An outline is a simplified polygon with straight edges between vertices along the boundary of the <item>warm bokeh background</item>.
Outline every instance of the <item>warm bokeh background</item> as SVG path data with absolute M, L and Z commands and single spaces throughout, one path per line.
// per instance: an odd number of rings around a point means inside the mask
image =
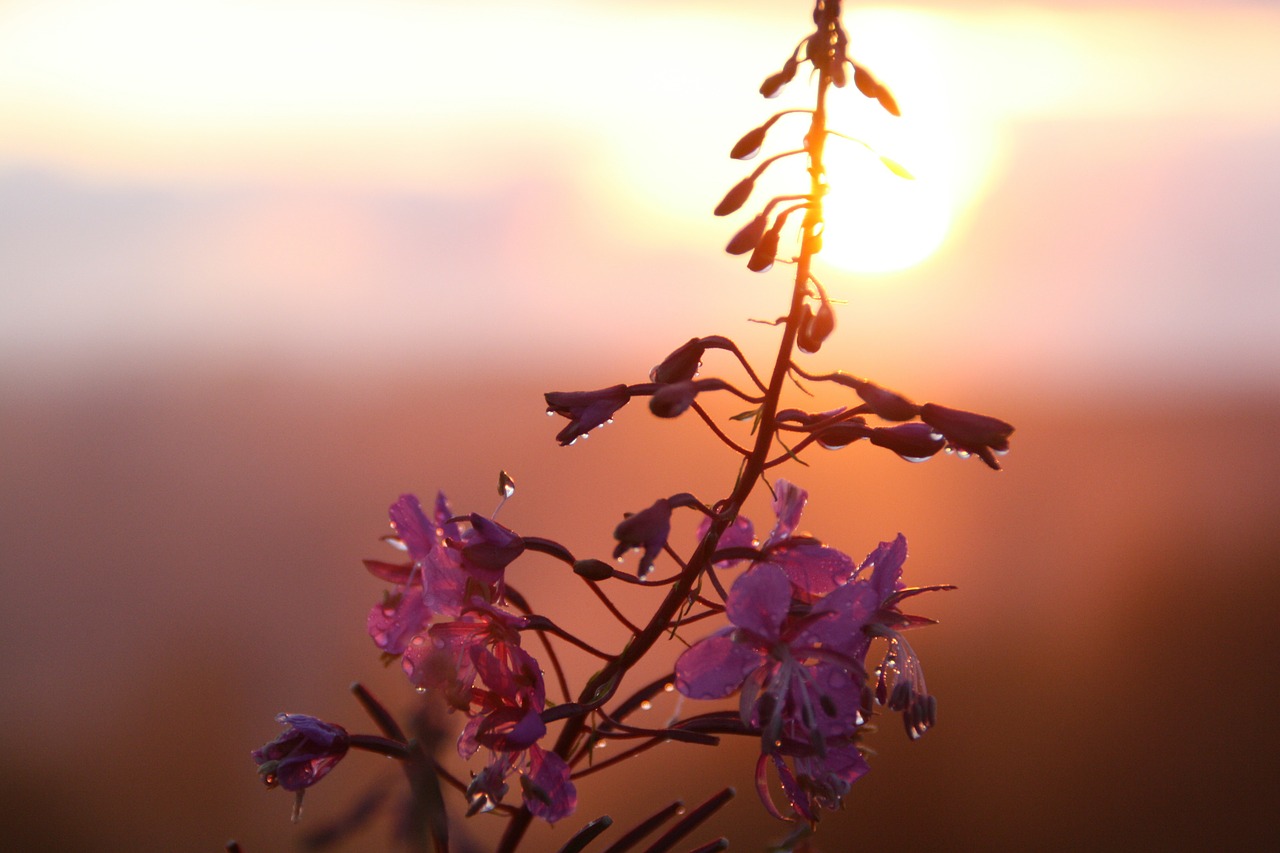
M 756 277 L 719 250 L 736 225 L 707 214 L 744 168 L 723 156 L 735 139 L 774 109 L 753 93 L 808 25 L 804 0 L 486 3 L 385 0 L 9 0 L 0 4 L 0 559 L 0 748 L 4 850 L 212 851 L 234 836 L 252 853 L 290 847 L 289 796 L 260 790 L 247 751 L 275 735 L 274 713 L 287 708 L 366 728 L 345 686 L 364 679 L 398 709 L 413 703 L 398 672 L 381 670 L 362 623 L 381 586 L 358 563 L 381 553 L 386 507 L 401 491 L 446 489 L 460 511 L 490 511 L 499 467 L 520 483 L 503 522 L 603 557 L 620 514 L 682 489 L 714 500 L 732 484 L 733 462 L 690 420 L 657 423 L 639 405 L 585 444 L 556 448 L 539 393 L 644 379 L 650 365 L 693 334 L 728 333 L 763 361 L 774 332 L 745 321 L 782 312 L 786 269 Z M 856 555 L 902 529 L 912 542 L 911 578 L 962 586 L 921 606 L 944 623 L 917 636 L 943 721 L 921 744 L 908 744 L 893 721 L 874 738 L 873 770 L 824 829 L 824 850 L 1270 849 L 1276 840 L 1280 563 L 1276 483 L 1280 470 L 1280 10 L 1267 3 L 911 3 L 849 11 L 854 50 L 898 93 L 905 117 L 888 123 L 851 89 L 839 95 L 842 124 L 917 173 L 915 185 L 886 180 L 865 152 L 835 166 L 874 215 L 832 224 L 821 279 L 844 306 L 839 331 L 813 364 L 867 375 L 913 396 L 1001 415 L 1019 427 L 1003 474 L 950 458 L 913 466 L 859 447 L 786 471 L 813 494 L 805 526 Z M 732 782 L 741 796 L 702 837 L 730 831 L 748 851 L 779 835 L 750 790 L 751 745 L 709 753 L 671 746 L 585 784 L 577 824 L 607 810 L 624 824 L 676 797 L 693 803 Z M 608 619 L 547 561 L 529 560 L 512 577 L 533 601 L 606 644 Z M 304 829 L 340 812 L 384 766 L 357 755 L 310 795 Z M 497 820 L 467 823 L 482 849 Z M 538 839 L 549 850 L 573 830 L 564 825 Z M 348 849 L 381 846 L 380 827 Z

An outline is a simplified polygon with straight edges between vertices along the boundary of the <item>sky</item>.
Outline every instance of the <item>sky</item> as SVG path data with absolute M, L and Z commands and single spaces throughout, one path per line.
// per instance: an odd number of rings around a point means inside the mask
M 659 324 L 678 341 L 715 322 L 750 338 L 745 320 L 779 314 L 784 272 L 752 277 L 719 250 L 738 225 L 707 213 L 747 167 L 724 156 L 736 137 L 778 109 L 802 103 L 802 85 L 767 103 L 753 90 L 786 56 L 778 41 L 795 15 L 783 4 L 661 3 L 504 3 L 466 3 L 110 0 L 96 3 L 8 1 L 0 11 L 0 353 L 13 371 L 47 376 L 139 360 L 248 358 L 371 369 L 406 348 L 425 359 L 466 348 L 477 364 L 501 367 L 512 350 L 572 364 L 582 349 L 635 352 Z M 920 333 L 903 342 L 881 325 L 842 338 L 843 352 L 907 378 L 946 369 L 956 351 L 1018 383 L 1106 374 L 1122 385 L 1165 381 L 1170 374 L 1265 384 L 1275 377 L 1278 260 L 1269 225 L 1280 211 L 1280 10 L 1264 4 L 905 4 L 850 8 L 852 53 L 895 91 L 904 115 L 894 120 L 850 88 L 832 101 L 835 125 L 866 143 L 834 146 L 824 282 L 857 313 L 907 320 Z M 907 182 L 884 170 L 875 153 L 893 157 L 916 176 Z M 766 154 L 788 149 L 786 118 L 771 133 Z M 776 193 L 795 186 L 785 162 L 770 170 Z

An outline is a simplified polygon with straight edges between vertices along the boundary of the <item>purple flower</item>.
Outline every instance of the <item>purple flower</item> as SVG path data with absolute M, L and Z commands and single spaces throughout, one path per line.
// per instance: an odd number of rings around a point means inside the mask
M 319 781 L 343 758 L 349 748 L 349 736 L 343 728 L 307 715 L 281 713 L 275 719 L 289 728 L 274 740 L 251 753 L 262 779 L 268 788 L 279 786 L 289 791 L 299 792 Z
M 630 394 L 626 385 L 619 384 L 603 389 L 586 392 L 549 392 L 544 395 L 548 407 L 547 412 L 557 414 L 569 419 L 570 423 L 557 434 L 556 439 L 563 446 L 570 445 L 593 429 L 611 420 L 614 414 L 630 401 Z
M 795 534 L 808 496 L 806 490 L 780 479 L 775 485 L 775 498 L 773 506 L 777 519 L 775 527 L 760 548 L 765 555 L 761 562 L 778 566 L 802 594 L 810 598 L 827 594 L 848 580 L 854 573 L 855 566 L 852 560 L 843 552 L 825 546 L 816 539 Z
M 388 654 L 403 654 L 411 638 L 424 630 L 436 614 L 457 615 L 466 599 L 470 575 L 462 566 L 457 552 L 447 546 L 446 537 L 461 537 L 457 526 L 449 521 L 451 515 L 444 494 L 438 495 L 434 523 L 426 517 L 417 496 L 405 493 L 390 507 L 389 514 L 398 539 L 411 558 L 411 562 L 404 566 L 366 560 L 366 565 L 372 573 L 395 584 L 396 588 L 382 602 L 371 609 L 367 622 L 368 631 L 378 647 Z
M 464 536 L 461 551 L 461 558 L 464 567 L 489 584 L 500 584 L 504 569 L 525 551 L 524 539 L 502 525 L 486 517 L 473 513 L 468 518 L 471 530 Z
M 553 823 L 571 813 L 576 806 L 576 788 L 569 779 L 570 769 L 560 757 L 537 746 L 548 729 L 540 717 L 546 703 L 544 682 L 537 661 L 517 646 L 500 644 L 491 649 L 472 646 L 470 653 L 476 672 L 485 687 L 472 689 L 472 704 L 478 707 L 465 726 L 458 740 L 459 755 L 470 758 L 482 747 L 490 749 L 491 761 L 476 777 L 468 791 L 472 811 L 487 811 L 499 802 L 507 789 L 505 779 L 512 772 L 520 773 L 524 802 L 532 814 Z
M 861 663 L 853 657 L 861 645 L 861 627 L 874 611 L 875 603 L 869 584 L 843 585 L 808 608 L 800 606 L 793 612 L 792 584 L 779 566 L 762 563 L 745 572 L 734 582 L 726 602 L 726 612 L 733 627 L 716 633 L 687 649 L 676 662 L 676 687 L 683 695 L 697 699 L 719 699 L 743 688 L 741 713 L 744 723 L 779 730 L 785 715 L 821 705 L 826 694 L 807 663 L 823 661 L 861 674 Z
M 634 548 L 644 549 L 637 572 L 640 579 L 646 577 L 652 569 L 654 561 L 667 542 L 670 531 L 671 506 L 668 500 L 663 497 L 647 508 L 626 518 L 615 527 L 614 536 L 618 541 L 613 553 L 615 559 L 619 558 L 626 552 Z
M 402 665 L 411 683 L 421 688 L 442 690 L 452 706 L 461 710 L 467 710 L 478 673 L 472 654 L 472 649 L 488 649 L 500 658 L 510 658 L 511 654 L 503 646 L 520 646 L 519 631 L 528 624 L 528 618 L 511 614 L 483 600 L 477 600 L 456 620 L 438 623 L 425 633 L 412 638 L 402 660 Z
M 1014 430 L 1013 426 L 999 419 L 965 411 L 953 409 L 927 402 L 921 407 L 920 414 L 921 420 L 928 424 L 945 438 L 950 448 L 963 455 L 973 454 L 979 456 L 991 469 L 1000 470 L 994 455 L 1007 453 L 1009 446 L 1009 437 Z

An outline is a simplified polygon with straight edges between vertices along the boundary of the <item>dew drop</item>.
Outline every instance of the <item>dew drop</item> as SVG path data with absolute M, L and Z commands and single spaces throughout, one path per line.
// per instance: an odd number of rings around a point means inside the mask
M 601 739 L 595 744 L 594 749 L 601 749 L 606 748 L 608 744 L 607 740 Z
M 501 470 L 499 475 L 498 490 L 499 494 L 504 500 L 513 497 L 515 490 L 515 484 L 513 479 L 505 470 Z
M 666 683 L 663 687 L 664 692 L 669 693 L 673 692 L 676 686 L 672 683 Z
M 425 641 L 421 634 L 413 637 L 410 644 L 416 647 L 421 647 Z
M 642 710 L 647 711 L 652 709 L 652 704 L 649 700 L 645 700 L 641 702 L 640 707 Z
M 419 686 L 414 689 L 419 694 L 425 694 L 427 691 L 427 687 Z

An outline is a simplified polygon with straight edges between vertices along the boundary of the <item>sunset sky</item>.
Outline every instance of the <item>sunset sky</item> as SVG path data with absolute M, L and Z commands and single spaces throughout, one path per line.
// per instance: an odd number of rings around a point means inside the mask
M 261 790 L 247 753 L 275 733 L 280 709 L 362 724 L 345 685 L 365 679 L 401 711 L 415 696 L 369 643 L 364 619 L 382 591 L 359 561 L 385 555 L 386 506 L 403 492 L 446 490 L 460 512 L 491 510 L 495 472 L 510 468 L 521 486 L 502 523 L 607 558 L 621 514 L 685 489 L 711 503 L 734 478 L 736 457 L 701 434 L 696 418 L 657 423 L 637 404 L 591 441 L 558 448 L 541 393 L 643 381 L 651 365 L 694 335 L 731 335 L 760 367 L 777 351 L 777 319 L 791 291 L 787 264 L 759 276 L 722 248 L 764 198 L 808 189 L 794 162 L 771 169 L 746 210 L 720 220 L 710 213 L 727 190 L 757 165 L 727 158 L 736 139 L 811 91 L 799 78 L 774 102 L 756 93 L 811 24 L 805 0 L 0 0 L 0 571 L 1 795 L 17 816 L 0 830 L 3 849 L 217 849 L 235 834 L 251 853 L 290 845 L 289 797 Z M 913 466 L 867 447 L 809 454 L 776 470 L 814 494 L 804 525 L 857 557 L 901 530 L 911 539 L 911 582 L 958 584 L 926 612 L 943 622 L 921 640 L 946 717 L 927 745 L 877 736 L 875 770 L 833 828 L 865 849 L 1063 850 L 1262 849 L 1273 839 L 1280 734 L 1263 724 L 1280 694 L 1276 502 L 1280 448 L 1280 5 L 1206 1 L 845 3 L 853 54 L 895 92 L 903 117 L 893 119 L 851 87 L 831 95 L 832 126 L 866 143 L 831 140 L 827 233 L 815 274 L 838 304 L 838 327 L 810 366 L 861 374 L 910 396 L 1004 417 L 1017 427 L 1003 473 L 951 457 Z M 686 798 L 736 772 L 740 799 L 722 815 L 725 832 L 776 836 L 750 790 L 755 745 L 726 758 L 653 750 L 627 785 L 597 787 L 581 813 L 635 818 L 680 777 Z M 511 584 L 607 634 L 590 594 L 535 561 Z M 307 799 L 316 818 L 339 815 L 383 766 L 357 763 Z M 784 116 L 767 136 L 763 157 L 796 146 L 804 120 Z M 762 488 L 748 508 L 761 530 L 770 516 Z M 788 386 L 785 405 L 825 407 Z M 876 155 L 902 163 L 916 179 L 893 176 Z
M 484 364 L 516 349 L 572 362 L 582 347 L 635 350 L 656 325 L 674 342 L 708 327 L 750 335 L 741 320 L 778 314 L 785 271 L 753 277 L 719 250 L 738 224 L 708 215 L 722 193 L 749 168 L 725 156 L 738 135 L 796 100 L 803 86 L 765 103 L 754 88 L 781 64 L 795 11 L 783 2 L 487 3 L 368 1 L 9 1 L 0 10 L 0 353 L 21 371 L 60 372 L 134 358 L 216 359 L 231 353 L 372 368 L 394 353 L 462 352 Z M 1263 4 L 922 3 L 855 7 L 847 14 L 855 54 L 896 92 L 904 117 L 894 121 L 851 88 L 834 98 L 835 125 L 906 165 L 917 179 L 903 182 L 856 144 L 833 145 L 830 227 L 820 275 L 835 295 L 881 320 L 839 340 L 843 352 L 906 377 L 942 369 L 962 349 L 969 369 L 1001 370 L 1007 379 L 1150 382 L 1170 373 L 1270 382 L 1279 356 L 1280 248 L 1272 236 L 1280 202 L 1280 10 Z M 772 131 L 766 154 L 790 147 L 796 127 L 784 120 Z M 779 168 L 774 191 L 795 191 Z

